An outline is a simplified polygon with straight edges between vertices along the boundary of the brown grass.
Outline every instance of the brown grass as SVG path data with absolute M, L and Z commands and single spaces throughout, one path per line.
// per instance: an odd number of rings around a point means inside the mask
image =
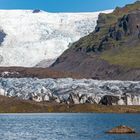
M 46 78 L 64 78 L 68 77 L 75 78 L 82 78 L 82 76 L 80 74 L 76 73 L 68 72 L 58 71 L 52 70 L 48 68 L 36 68 L 32 67 L 34 68 L 24 67 L 0 67 L 0 75 L 3 72 L 7 71 L 10 72 L 17 72 L 21 75 L 17 76 L 12 76 L 15 77 L 31 77 Z

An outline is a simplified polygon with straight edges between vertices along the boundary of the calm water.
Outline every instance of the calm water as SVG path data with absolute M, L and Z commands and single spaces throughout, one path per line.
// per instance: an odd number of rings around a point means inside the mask
M 0 140 L 140 140 L 140 114 L 12 114 L 6 115 L 2 114 L 1 116 L 0 114 Z M 122 125 L 120 124 L 125 124 L 135 128 L 135 129 L 137 133 L 136 134 L 122 135 L 111 135 L 104 133 L 106 131 L 111 128 L 115 126 Z

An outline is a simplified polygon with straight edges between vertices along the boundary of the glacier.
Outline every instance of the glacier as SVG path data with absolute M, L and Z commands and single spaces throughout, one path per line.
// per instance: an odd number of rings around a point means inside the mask
M 99 13 L 109 13 L 113 10 L 108 10 L 104 11 L 87 13 L 49 13 L 44 11 L 34 12 L 31 10 L 0 10 L 0 29 L 2 36 L 0 46 L 0 66 L 15 66 L 32 67 L 38 65 L 38 66 L 43 65 L 42 62 L 51 64 L 51 61 L 53 61 L 67 49 L 70 44 L 74 42 L 93 31 L 95 28 Z
M 104 81 L 89 79 L 75 79 L 69 78 L 53 79 L 49 78 L 44 79 L 32 78 L 0 78 L 0 95 L 2 96 L 15 97 L 26 100 L 33 100 L 37 102 L 51 102 L 71 104 L 82 104 L 87 103 L 94 104 L 115 105 L 140 105 L 140 81 Z

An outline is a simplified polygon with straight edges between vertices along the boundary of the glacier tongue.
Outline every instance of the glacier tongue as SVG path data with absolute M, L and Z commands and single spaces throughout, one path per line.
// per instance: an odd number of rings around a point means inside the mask
M 20 66 L 31 67 L 44 60 L 49 60 L 56 59 L 60 55 L 68 48 L 68 44 L 73 42 L 93 31 L 95 27 L 99 12 L 87 13 L 50 13 L 42 11 L 34 14 L 32 10 L 0 10 L 0 30 L 6 32 L 6 36 L 0 47 L 0 66 Z M 113 10 L 106 10 L 108 11 L 102 11 L 107 14 Z
M 92 103 L 108 105 L 140 105 L 140 81 L 101 81 L 89 79 L 80 79 L 78 80 L 69 78 L 55 79 L 48 79 L 26 78 L 0 78 L 0 95 L 4 96 L 13 97 L 17 97 L 21 99 L 28 100 L 33 100 L 39 102 L 43 101 L 47 101 L 49 102 L 54 101 L 58 103 L 72 103 L 77 104 Z

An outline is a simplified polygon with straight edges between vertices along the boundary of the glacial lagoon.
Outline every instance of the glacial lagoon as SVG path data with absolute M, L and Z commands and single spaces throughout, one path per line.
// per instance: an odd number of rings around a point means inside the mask
M 67 114 L 65 113 L 61 114 L 57 113 L 51 114 L 43 113 L 45 114 L 1 114 L 0 117 L 0 140 L 140 140 L 140 114 L 103 114 L 89 113 L 81 114 L 83 113 Z M 122 124 L 127 125 L 135 129 L 136 133 L 136 134 L 112 135 L 105 133 L 108 130 L 114 127 Z

